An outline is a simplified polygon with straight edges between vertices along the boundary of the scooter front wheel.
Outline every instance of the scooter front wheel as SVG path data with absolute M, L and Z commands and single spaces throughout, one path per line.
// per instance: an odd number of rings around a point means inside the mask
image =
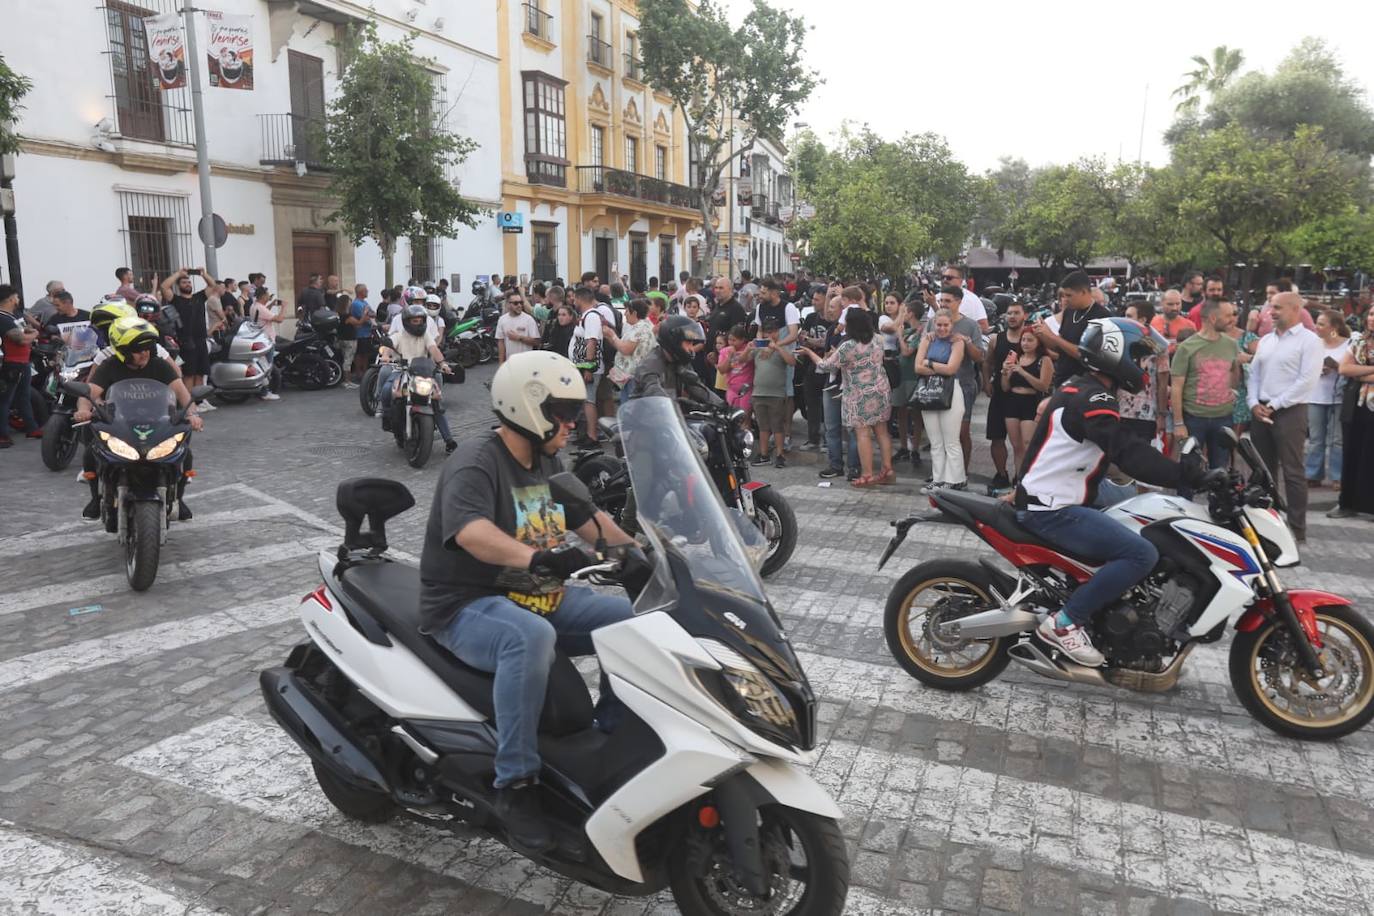
M 954 560 L 937 560 L 919 565 L 906 573 L 892 589 L 885 608 L 884 631 L 889 648 L 897 662 L 911 675 L 928 686 L 948 690 L 968 690 L 991 681 L 1003 671 L 1011 661 L 1008 651 L 1016 640 L 1010 636 L 990 639 L 946 638 L 940 635 L 939 624 L 994 608 L 989 575 L 979 564 Z
M 849 884 L 849 865 L 845 841 L 836 821 L 776 804 L 759 808 L 764 865 L 769 884 L 769 896 L 763 900 L 746 889 L 731 858 L 723 829 L 694 828 L 686 852 L 669 856 L 670 884 L 675 902 L 684 916 L 743 916 L 765 912 L 779 916 L 838 916 L 843 912 Z

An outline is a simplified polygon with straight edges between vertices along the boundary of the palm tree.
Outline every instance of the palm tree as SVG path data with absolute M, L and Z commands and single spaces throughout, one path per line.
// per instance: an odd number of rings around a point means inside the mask
M 1183 97 L 1175 109 L 1181 114 L 1193 114 L 1199 109 L 1204 92 L 1208 97 L 1215 97 L 1239 71 L 1244 61 L 1243 51 L 1236 49 L 1230 49 L 1224 45 L 1213 48 L 1210 60 L 1199 55 L 1191 57 L 1197 68 L 1185 74 L 1186 82 L 1175 89 L 1172 95 Z

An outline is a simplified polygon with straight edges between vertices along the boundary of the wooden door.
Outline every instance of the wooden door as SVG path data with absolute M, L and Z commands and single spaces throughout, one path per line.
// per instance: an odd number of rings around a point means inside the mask
M 297 296 L 306 286 L 312 273 L 318 273 L 324 278 L 336 272 L 335 265 L 334 236 L 328 233 L 294 232 L 292 236 L 293 256 L 293 276 L 295 289 Z

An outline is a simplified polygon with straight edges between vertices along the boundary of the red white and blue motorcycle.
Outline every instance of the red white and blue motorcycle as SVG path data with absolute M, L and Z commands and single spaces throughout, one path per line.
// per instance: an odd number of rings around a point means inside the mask
M 1160 693 L 1175 687 L 1186 659 L 1198 645 L 1219 641 L 1233 624 L 1228 673 L 1237 698 L 1256 719 L 1280 734 L 1308 740 L 1333 739 L 1352 733 L 1374 719 L 1374 626 L 1345 597 L 1317 590 L 1286 590 L 1276 570 L 1299 564 L 1297 544 L 1281 513 L 1285 509 L 1272 476 L 1247 435 L 1234 444 L 1252 470 L 1247 480 L 1234 470 L 1213 476 L 1207 506 L 1157 492 L 1136 496 L 1103 511 L 1154 544 L 1160 559 L 1151 574 L 1092 620 L 1090 634 L 1107 661 L 1097 669 L 1078 664 L 1033 634 L 1043 617 L 1063 606 L 1070 592 L 1093 575 L 1096 565 L 1044 541 L 1018 523 L 1011 503 L 947 489 L 931 495 L 932 506 L 977 534 L 1016 568 L 1011 575 L 993 561 L 933 560 L 912 568 L 893 587 L 884 612 L 887 645 L 903 668 L 926 685 L 947 690 L 969 690 L 995 679 L 1012 661 L 1053 680 Z M 916 523 L 933 520 L 914 516 L 892 523 L 898 529 L 879 563 L 880 569 Z

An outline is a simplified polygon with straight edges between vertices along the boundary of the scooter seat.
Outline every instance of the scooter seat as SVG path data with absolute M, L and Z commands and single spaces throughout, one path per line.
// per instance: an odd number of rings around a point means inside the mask
M 985 525 L 1013 542 L 1047 549 L 1063 555 L 1094 564 L 1098 561 L 1076 555 L 1071 551 L 1041 538 L 1020 524 L 1016 517 L 1016 508 L 1006 501 L 963 491 L 941 489 L 933 497 L 936 506 L 957 516 L 962 513 Z
M 446 684 L 475 709 L 494 722 L 496 717 L 493 698 L 493 675 L 464 664 L 448 650 L 420 631 L 420 584 L 418 570 L 409 564 L 393 562 L 363 564 L 344 569 L 341 580 L 345 599 L 356 604 L 373 616 L 386 632 L 413 653 Z M 548 682 L 539 728 L 540 733 L 561 737 L 590 728 L 593 722 L 593 709 L 590 696 L 582 677 L 566 654 L 556 651 Z

